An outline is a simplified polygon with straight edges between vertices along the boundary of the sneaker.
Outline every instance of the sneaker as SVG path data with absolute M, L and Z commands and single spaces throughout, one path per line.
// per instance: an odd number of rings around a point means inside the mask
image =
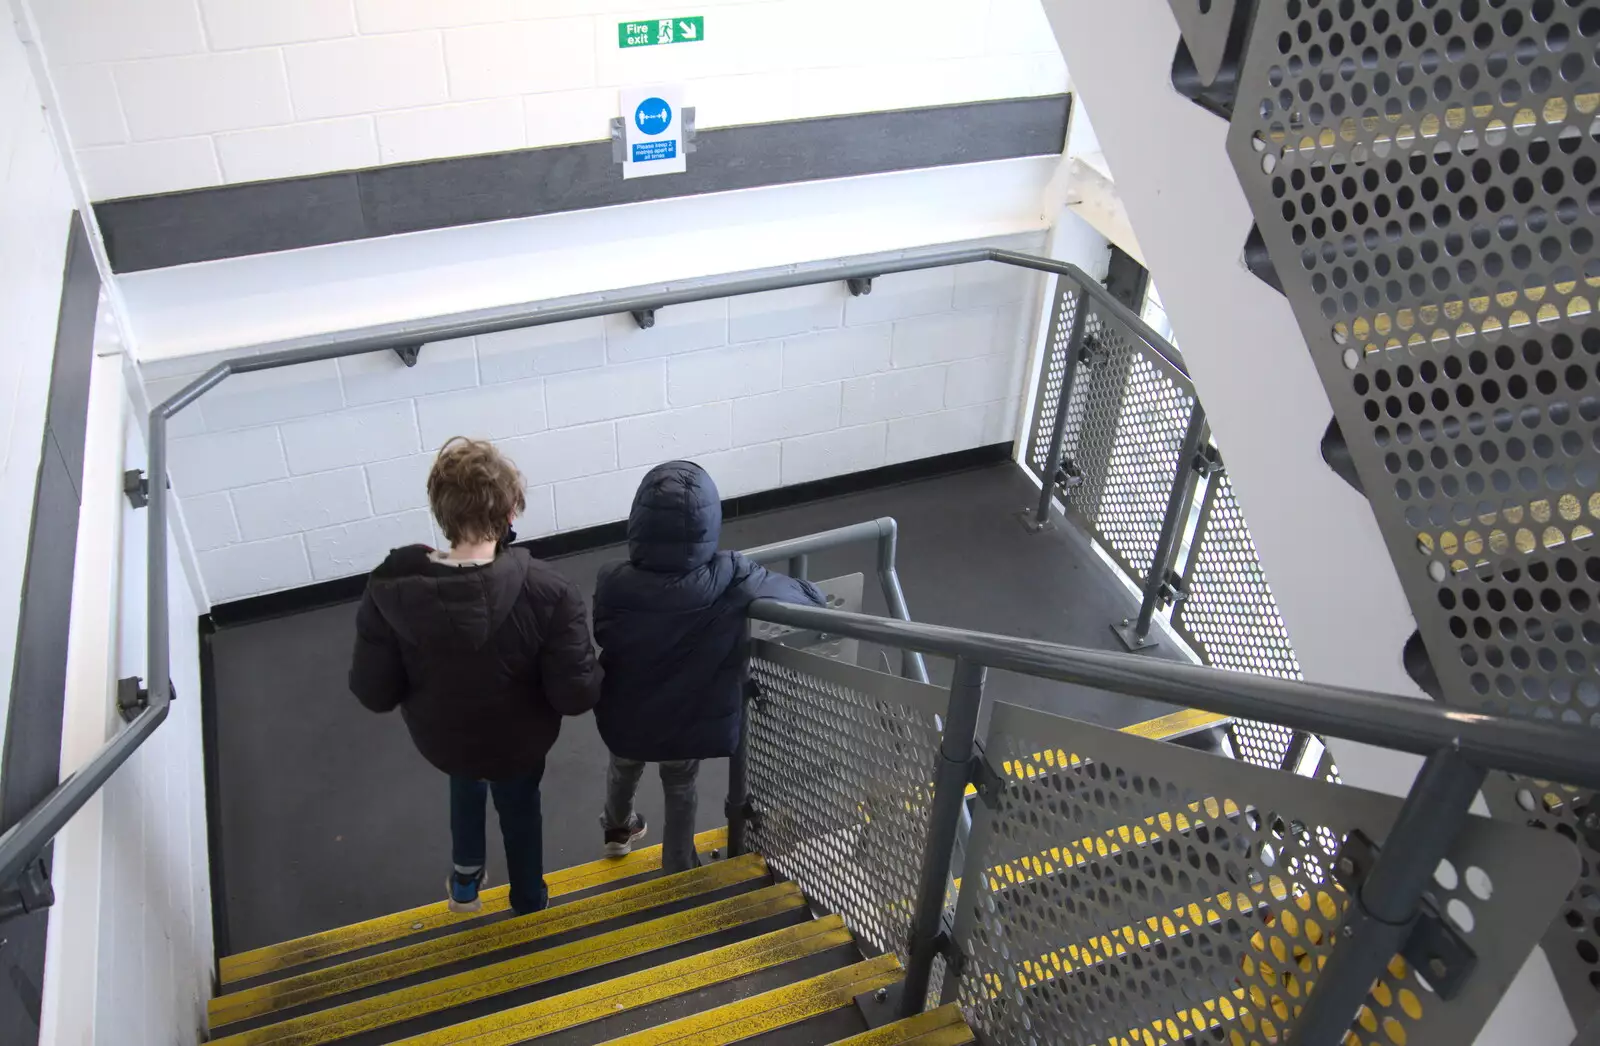
M 480 891 L 485 879 L 485 871 L 481 870 L 468 876 L 454 871 L 447 880 L 448 907 L 451 912 L 459 914 L 470 914 L 480 912 L 482 908 Z
M 625 826 L 617 828 L 605 828 L 605 849 L 606 856 L 622 856 L 631 853 L 634 844 L 646 835 L 648 826 L 646 821 L 638 813 L 633 812 Z

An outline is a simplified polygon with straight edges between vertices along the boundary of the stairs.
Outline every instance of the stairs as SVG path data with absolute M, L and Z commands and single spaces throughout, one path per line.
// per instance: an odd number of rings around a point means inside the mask
M 892 954 L 864 959 L 839 916 L 814 917 L 796 884 L 776 881 L 759 854 L 708 862 L 698 870 L 662 877 L 660 846 L 547 874 L 552 907 L 532 915 L 509 918 L 505 887 L 485 890 L 483 912 L 456 916 L 441 902 L 224 958 L 220 965 L 222 989 L 207 1011 L 214 1046 L 290 1046 L 402 1044 L 415 1046 L 512 1046 L 519 1043 L 705 1046 L 760 1038 L 763 1043 L 847 1043 L 853 1046 L 954 1046 L 975 1041 L 956 1007 L 946 1007 L 870 1030 L 854 1000 L 897 983 L 902 969 Z M 726 845 L 725 829 L 699 835 L 696 846 L 708 856 Z

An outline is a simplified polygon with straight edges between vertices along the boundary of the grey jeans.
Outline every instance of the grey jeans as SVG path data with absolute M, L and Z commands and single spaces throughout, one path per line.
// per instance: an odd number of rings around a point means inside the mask
M 684 871 L 700 866 L 694 841 L 697 800 L 696 780 L 700 761 L 688 760 L 659 763 L 665 803 L 665 824 L 663 828 L 663 871 L 667 873 Z M 608 830 L 625 826 L 634 811 L 634 796 L 647 763 L 611 755 L 607 793 L 602 825 Z

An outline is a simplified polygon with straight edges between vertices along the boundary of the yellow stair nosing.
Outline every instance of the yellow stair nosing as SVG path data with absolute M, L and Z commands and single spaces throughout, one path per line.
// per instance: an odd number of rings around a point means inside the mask
M 950 1003 L 836 1042 L 831 1046 L 961 1046 L 975 1041 L 975 1037 L 956 1004 Z
M 270 1025 L 212 1040 L 212 1046 L 309 1046 L 392 1025 L 556 979 L 805 907 L 805 898 L 793 883 L 783 883 L 714 903 L 475 969 L 343 1004 Z
M 709 951 L 462 1023 L 397 1041 L 389 1046 L 511 1046 L 725 982 L 852 943 L 854 939 L 839 916 L 832 915 Z
M 481 926 L 453 935 L 437 938 L 219 996 L 208 1004 L 209 1025 L 214 1030 L 224 1025 L 298 1006 L 541 939 L 759 879 L 768 873 L 761 856 L 752 854 L 597 895 L 526 916 Z
M 853 1004 L 856 995 L 890 985 L 902 977 L 901 965 L 894 955 L 884 955 L 862 962 L 608 1041 L 604 1046 L 723 1046 L 775 1030 Z
M 483 911 L 467 914 L 451 913 L 445 901 L 441 901 L 221 958 L 218 972 L 223 986 L 455 924 L 471 921 L 508 909 L 509 888 L 503 885 L 482 891 Z M 662 848 L 659 844 L 622 857 L 606 858 L 549 874 L 545 881 L 552 899 L 660 869 Z M 701 853 L 726 847 L 727 831 L 725 827 L 696 835 L 696 848 Z

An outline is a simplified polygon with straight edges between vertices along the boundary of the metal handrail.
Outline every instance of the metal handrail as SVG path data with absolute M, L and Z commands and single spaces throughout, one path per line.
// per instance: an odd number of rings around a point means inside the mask
M 906 948 L 908 957 L 898 1013 L 906 1018 L 925 1008 L 933 966 L 940 955 L 958 957 L 941 928 L 965 800 L 987 669 L 999 669 L 1189 706 L 1217 714 L 1280 723 L 1298 729 L 1427 756 L 1373 864 L 1359 884 L 1335 946 L 1295 1026 L 1291 1040 L 1311 1046 L 1340 1043 L 1373 982 L 1407 939 L 1434 871 L 1465 824 L 1488 770 L 1500 770 L 1592 788 L 1600 787 L 1600 761 L 1588 739 L 1546 723 L 1457 712 L 1422 700 L 1255 675 L 839 611 L 757 600 L 748 609 L 751 619 L 955 658 L 955 665 Z
M 990 260 L 1068 278 L 1182 371 L 1182 363 L 1170 345 L 1075 264 L 994 247 L 901 251 L 801 264 L 464 312 L 426 320 L 375 325 L 329 335 L 315 335 L 237 348 L 238 355 L 214 366 L 151 410 L 148 417 L 147 658 L 147 705 L 132 722 L 0 838 L 0 890 L 8 889 L 40 856 L 59 831 L 165 719 L 171 695 L 167 571 L 167 425 L 171 418 L 232 375 L 386 350 L 417 348 L 426 343 L 578 319 L 656 309 L 702 300 Z
M 877 549 L 877 571 L 890 616 L 895 619 L 910 622 L 911 618 L 897 570 L 898 524 L 892 517 L 881 518 L 826 531 L 784 540 L 744 551 L 742 555 L 758 563 L 790 561 L 792 575 L 804 579 L 806 575 L 806 559 L 810 554 L 861 541 L 873 541 Z M 901 674 L 924 684 L 929 679 L 924 659 L 919 651 L 905 650 Z
M 1252 674 L 1014 637 L 758 599 L 748 611 L 753 619 L 952 658 L 965 658 L 982 666 L 1186 706 L 1222 715 L 1277 723 L 1302 730 L 1424 756 L 1449 747 L 1481 767 L 1600 789 L 1600 752 L 1586 735 L 1541 722 L 1456 711 L 1426 700 Z

